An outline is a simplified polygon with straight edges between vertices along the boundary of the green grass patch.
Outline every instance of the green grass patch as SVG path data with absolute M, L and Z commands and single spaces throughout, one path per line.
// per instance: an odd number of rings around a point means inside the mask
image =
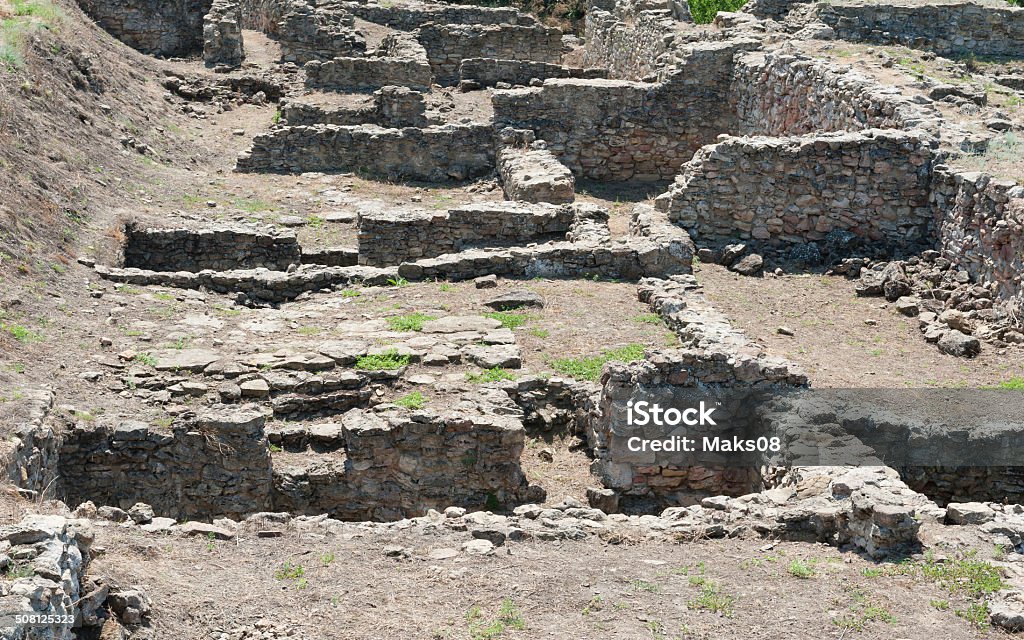
M 1024 377 L 1014 377 L 1007 381 L 998 384 L 994 387 L 1001 390 L 1024 390 Z
M 532 328 L 528 330 L 529 334 L 535 337 L 543 339 L 549 337 L 550 331 L 546 329 L 540 328 Z
M 135 356 L 134 361 L 142 364 L 155 367 L 157 363 L 157 359 L 149 353 L 147 352 L 145 353 L 140 353 Z
M 504 599 L 501 604 L 497 615 L 494 619 L 488 620 L 479 606 L 473 606 L 466 612 L 465 617 L 471 640 L 492 640 L 506 635 L 508 631 L 525 629 L 525 621 L 513 601 L 509 599 Z
M 437 317 L 417 312 L 415 313 L 391 317 L 387 319 L 388 325 L 391 330 L 403 332 L 421 331 L 425 322 L 437 319 Z
M 395 404 L 402 407 L 415 410 L 423 408 L 426 404 L 426 399 L 421 392 L 412 392 L 394 401 Z
M 248 213 L 256 213 L 270 211 L 273 207 L 270 203 L 257 199 L 235 199 L 231 201 L 232 206 Z
M 523 325 L 532 318 L 529 314 L 518 312 L 489 312 L 484 314 L 485 317 L 500 321 L 503 328 L 515 329 Z
M 797 578 L 806 579 L 813 577 L 816 573 L 814 567 L 809 563 L 795 558 L 789 565 L 787 569 L 790 574 Z
M 642 314 L 634 317 L 632 321 L 643 324 L 662 324 L 662 319 L 658 314 L 652 313 Z
M 601 355 L 581 358 L 565 358 L 552 360 L 550 364 L 555 371 L 563 375 L 580 380 L 596 381 L 600 375 L 604 364 L 611 361 L 631 362 L 642 359 L 645 347 L 640 344 L 634 343 L 623 347 L 605 351 Z
M 515 380 L 515 375 L 500 367 L 495 367 L 490 369 L 485 370 L 480 373 L 467 373 L 466 376 L 467 381 L 476 384 L 490 383 L 508 380 Z
M 704 610 L 720 614 L 726 617 L 731 617 L 734 611 L 735 597 L 723 591 L 720 586 L 713 582 L 704 579 L 700 579 L 697 584 L 699 591 L 698 595 L 687 604 L 692 608 Z
M 12 324 L 0 323 L 0 330 L 7 331 L 16 341 L 24 343 L 30 343 L 40 341 L 44 338 L 42 335 L 22 325 L 16 324 Z
M 274 577 L 278 580 L 297 580 L 305 576 L 305 568 L 300 564 L 293 564 L 290 562 L 286 562 L 275 572 Z
M 392 349 L 377 355 L 367 355 L 359 357 L 356 361 L 355 368 L 361 370 L 392 370 L 399 369 L 406 366 L 410 363 L 410 356 L 399 354 L 396 350 Z

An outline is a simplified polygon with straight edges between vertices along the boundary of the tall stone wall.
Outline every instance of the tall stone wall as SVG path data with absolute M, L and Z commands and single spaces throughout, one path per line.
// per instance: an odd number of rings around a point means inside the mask
M 729 138 L 700 150 L 688 164 L 669 191 L 656 199 L 656 204 L 671 220 L 687 229 L 698 242 L 726 242 L 743 238 L 779 245 L 804 243 L 822 239 L 833 229 L 847 230 L 874 242 L 902 248 L 931 244 L 936 234 L 929 198 L 931 168 L 934 142 L 913 133 L 891 130 L 871 130 L 863 132 L 787 138 Z
M 279 22 L 277 29 L 277 39 L 281 49 L 283 61 L 303 64 L 312 60 L 330 60 L 334 58 L 364 53 L 366 49 L 365 39 L 353 28 L 354 20 L 351 15 L 335 7 L 314 7 L 306 3 L 294 2 Z
M 510 60 L 526 60 L 558 64 L 562 55 L 562 33 L 559 29 L 537 25 L 483 25 L 427 24 L 415 31 L 415 36 L 425 49 L 436 82 L 444 87 L 456 84 L 459 79 L 459 67 L 463 59 L 476 58 L 490 58 Z
M 533 16 L 520 12 L 514 8 L 500 7 L 457 6 L 442 4 L 398 5 L 387 6 L 383 4 L 363 2 L 344 2 L 340 5 L 347 11 L 358 18 L 395 29 L 406 31 L 412 31 L 428 23 L 451 25 L 455 24 L 472 25 L 494 25 L 503 24 L 529 26 L 537 23 Z
M 203 45 L 204 61 L 207 66 L 227 65 L 234 67 L 240 66 L 245 57 L 241 23 L 241 11 L 238 3 L 233 0 L 214 0 L 210 12 L 204 17 L 203 36 Z
M 605 69 L 568 67 L 550 63 L 516 60 L 504 60 L 488 58 L 470 58 L 462 61 L 459 67 L 460 86 L 467 82 L 475 83 L 479 87 L 492 87 L 501 82 L 516 85 L 528 85 L 535 80 L 545 80 L 551 78 L 583 78 L 588 79 L 605 78 L 608 74 Z
M 379 176 L 435 182 L 466 179 L 487 174 L 494 169 L 494 132 L 490 125 L 436 125 L 421 129 L 384 129 L 374 125 L 354 126 L 321 125 L 306 127 L 282 127 L 256 137 L 250 150 L 239 157 L 235 170 L 298 173 L 310 171 L 357 171 Z
M 76 505 L 88 500 L 127 509 L 139 501 L 150 504 L 158 515 L 176 518 L 240 517 L 269 508 L 272 487 L 269 449 L 264 432 L 265 414 L 249 406 L 201 415 L 191 423 L 172 426 L 168 432 L 159 431 L 144 423 L 123 423 L 113 428 L 77 427 L 65 437 L 60 452 L 60 474 L 68 480 L 63 487 L 68 504 Z
M 80 7 L 105 30 L 119 40 L 144 53 L 162 56 L 187 56 L 203 50 L 203 18 L 210 10 L 213 0 L 130 0 L 126 2 L 119 0 L 79 0 Z
M 196 272 L 206 269 L 223 270 L 264 267 L 273 270 L 287 271 L 289 265 L 301 263 L 301 250 L 294 233 L 262 233 L 242 227 L 209 228 L 198 231 L 186 229 L 149 229 L 130 224 L 125 228 L 124 266 L 171 272 L 181 271 Z
M 428 509 L 443 509 L 452 505 L 481 509 L 509 508 L 526 500 L 528 485 L 519 463 L 525 442 L 525 432 L 521 422 L 513 416 L 467 411 L 448 411 L 440 414 L 427 410 L 415 412 L 401 411 L 384 414 L 358 410 L 347 413 L 342 420 L 345 457 L 316 462 L 314 467 L 283 466 L 275 469 L 274 509 L 316 514 L 327 513 L 336 518 L 348 520 L 393 520 L 425 514 Z
M 505 246 L 541 242 L 555 238 L 563 239 L 576 218 L 576 210 L 572 206 L 536 205 L 532 206 L 509 202 L 505 203 L 468 204 L 443 212 L 414 211 L 400 212 L 376 212 L 360 215 L 358 224 L 359 264 L 373 266 L 385 266 L 457 252 L 470 247 Z
M 817 20 L 832 27 L 839 39 L 886 44 L 897 44 L 931 51 L 939 55 L 950 57 L 964 55 L 1021 57 L 1024 53 L 1024 9 L 994 0 L 943 0 L 936 2 L 922 2 L 911 0 L 895 0 L 881 4 L 859 0 L 842 0 L 838 2 L 817 2 L 814 10 Z
M 931 197 L 937 212 L 938 237 L 943 256 L 968 272 L 974 282 L 991 289 L 995 298 L 1009 305 L 1019 320 L 1024 319 L 1024 218 L 1024 188 L 1009 180 L 999 180 L 982 173 L 964 173 L 942 168 L 933 173 Z
M 585 18 L 586 49 L 583 62 L 586 67 L 608 68 L 609 77 L 617 79 L 642 80 L 655 73 L 662 67 L 662 56 L 672 48 L 676 38 L 675 32 L 678 24 L 667 10 L 639 11 L 626 15 L 591 7 Z

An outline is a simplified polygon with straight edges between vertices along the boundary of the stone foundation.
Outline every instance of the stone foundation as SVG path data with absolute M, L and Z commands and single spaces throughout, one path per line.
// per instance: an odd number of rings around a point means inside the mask
M 429 3 L 386 6 L 388 5 L 368 2 L 344 2 L 340 5 L 351 14 L 366 21 L 403 31 L 412 31 L 429 23 L 447 25 L 513 25 L 528 26 L 538 23 L 533 16 L 508 7 L 488 7 L 465 5 L 433 4 Z
M 571 203 L 575 198 L 574 188 L 575 182 L 572 174 L 566 166 L 560 163 L 552 153 L 545 149 L 527 149 L 516 147 L 505 147 L 498 152 L 496 158 L 497 167 L 506 199 L 534 203 L 543 202 L 556 204 Z
M 415 31 L 415 37 L 426 50 L 429 63 L 436 83 L 443 86 L 456 85 L 459 80 L 459 68 L 462 60 L 474 58 L 491 58 L 507 60 L 523 60 L 559 64 L 562 54 L 562 34 L 560 30 L 539 25 L 522 26 L 518 25 L 485 25 L 427 24 Z
M 728 138 L 700 150 L 686 166 L 669 191 L 656 199 L 657 206 L 702 244 L 751 239 L 771 244 L 797 244 L 824 239 L 834 229 L 850 231 L 876 244 L 905 248 L 929 244 L 935 233 L 932 210 L 928 203 L 932 157 L 934 143 L 916 134 L 889 130 L 872 130 L 856 133 L 780 138 Z
M 298 173 L 310 171 L 352 171 L 390 178 L 442 182 L 480 177 L 494 169 L 494 136 L 492 126 L 471 124 L 434 126 L 420 129 L 386 129 L 374 125 L 354 126 L 321 125 L 313 126 L 282 127 L 256 137 L 250 150 L 239 157 L 236 167 L 238 171 L 287 172 Z
M 204 59 L 206 66 L 226 65 L 232 67 L 240 66 L 245 57 L 244 46 L 241 25 L 241 11 L 238 3 L 232 0 L 214 0 L 210 12 L 204 17 L 203 34 L 203 47 Z
M 366 49 L 365 39 L 353 29 L 354 19 L 350 14 L 333 6 L 316 7 L 300 2 L 293 2 L 289 10 L 282 16 L 277 29 L 277 39 L 281 49 L 283 61 L 302 64 L 312 60 L 330 60 L 334 58 L 364 53 Z
M 417 41 L 407 34 L 388 35 L 371 57 L 340 57 L 324 62 L 310 62 L 305 66 L 307 87 L 320 90 L 343 91 L 360 91 L 377 89 L 386 86 L 405 86 L 425 91 L 429 90 L 433 80 L 432 73 L 425 50 Z
M 203 50 L 203 19 L 210 11 L 213 0 L 130 0 L 126 2 L 118 0 L 79 0 L 80 7 L 106 31 L 122 42 L 144 53 L 161 56 L 187 56 Z
M 312 126 L 322 124 L 345 126 L 372 124 L 386 128 L 427 127 L 429 123 L 425 114 L 426 108 L 423 94 L 404 87 L 385 87 L 373 93 L 370 103 L 359 107 L 341 106 L 337 107 L 325 106 L 299 98 L 293 99 L 282 99 L 280 106 L 282 123 L 291 126 Z
M 186 229 L 143 229 L 130 224 L 125 227 L 124 266 L 172 272 L 178 271 L 197 272 L 205 269 L 220 270 L 255 268 L 260 267 L 284 271 L 291 265 L 301 263 L 301 251 L 294 233 L 262 233 L 249 229 L 237 227 L 214 228 L 197 231 Z
M 499 83 L 528 86 L 536 81 L 559 78 L 572 78 L 595 79 L 608 77 L 607 70 L 567 67 L 556 64 L 519 60 L 507 60 L 488 58 L 472 58 L 462 60 L 459 69 L 459 86 L 493 87 Z

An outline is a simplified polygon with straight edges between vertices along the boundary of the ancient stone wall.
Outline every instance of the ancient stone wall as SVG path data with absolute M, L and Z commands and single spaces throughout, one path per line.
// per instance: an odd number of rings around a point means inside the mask
M 1024 47 L 1024 9 L 993 0 L 944 0 L 937 2 L 918 2 L 911 0 L 895 0 L 882 4 L 860 0 L 844 0 L 837 2 L 822 2 L 815 5 L 815 15 L 818 20 L 834 29 L 838 38 L 845 40 L 870 42 L 880 44 L 898 44 L 931 51 L 939 55 L 953 57 L 961 55 L 1021 57 Z
M 242 227 L 209 228 L 198 231 L 186 229 L 146 229 L 130 224 L 125 228 L 124 266 L 164 271 L 182 271 L 197 272 L 205 269 L 222 270 L 264 267 L 276 270 L 286 270 L 290 264 L 300 264 L 301 250 L 294 233 L 262 233 Z
M 443 86 L 456 85 L 459 80 L 459 67 L 463 59 L 478 58 L 491 58 L 509 60 L 526 60 L 558 64 L 562 55 L 562 33 L 559 29 L 537 25 L 481 25 L 427 24 L 415 31 L 415 36 L 425 49 L 436 83 Z
M 18 402 L 10 399 L 0 404 L 0 434 L 2 438 L 0 445 L 0 460 L 6 468 L 8 479 L 21 489 L 51 498 L 59 494 L 59 484 L 57 463 L 61 438 L 60 429 L 49 419 L 55 397 L 51 390 L 30 390 Z
M 429 125 L 425 112 L 426 108 L 423 94 L 404 87 L 384 87 L 374 93 L 368 104 L 355 107 L 342 106 L 336 107 L 325 106 L 299 98 L 281 100 L 280 107 L 283 122 L 290 126 L 309 126 L 321 124 L 348 125 L 375 124 L 386 128 L 425 127 Z
M 459 67 L 460 86 L 465 87 L 471 82 L 477 87 L 492 87 L 502 82 L 512 85 L 530 85 L 532 81 L 552 78 L 580 78 L 591 79 L 608 77 L 606 69 L 569 67 L 548 63 L 519 60 L 505 60 L 489 58 L 473 58 L 463 60 Z
M 398 36 L 386 41 L 372 56 L 360 57 L 338 57 L 324 62 L 312 61 L 305 65 L 307 87 L 320 90 L 347 91 L 375 90 L 384 86 L 405 86 L 425 91 L 429 90 L 433 80 L 432 72 L 423 47 L 407 36 Z
M 144 53 L 162 56 L 187 56 L 203 50 L 203 18 L 210 10 L 213 0 L 130 0 L 126 2 L 118 0 L 79 0 L 80 7 L 105 30 L 119 40 Z
M 796 4 L 806 4 L 797 0 L 749 0 L 742 8 L 743 12 L 748 13 L 762 19 L 770 19 L 781 21 L 790 11 Z
M 515 201 L 540 202 L 559 204 L 572 202 L 575 198 L 574 189 L 575 182 L 571 172 L 551 152 L 544 148 L 536 149 L 517 147 L 505 147 L 498 152 L 496 158 L 497 167 L 506 199 Z
M 67 502 L 74 505 L 90 500 L 127 509 L 139 502 L 150 504 L 158 515 L 179 519 L 226 516 L 236 518 L 269 508 L 271 489 L 270 454 L 264 431 L 265 414 L 250 406 L 205 413 L 190 423 L 173 425 L 166 433 L 143 423 L 122 423 L 114 427 L 78 426 L 65 437 L 60 453 L 60 474 L 71 481 L 63 483 Z
M 990 289 L 995 299 L 1007 303 L 1019 320 L 1024 318 L 1024 284 L 1021 279 L 1024 272 L 1024 188 L 1009 180 L 999 180 L 982 173 L 965 173 L 942 168 L 935 171 L 932 182 L 931 200 L 936 210 L 937 234 L 943 256 L 968 272 L 974 282 Z
M 536 23 L 536 18 L 512 8 L 500 7 L 456 6 L 443 4 L 395 5 L 388 6 L 383 4 L 362 2 L 343 2 L 340 6 L 353 15 L 361 19 L 402 31 L 412 31 L 428 23 L 451 25 L 455 24 L 472 25 L 496 25 L 500 24 L 528 26 Z
M 619 10 L 615 12 L 607 11 L 592 7 L 587 13 L 585 20 L 586 49 L 583 63 L 585 67 L 598 67 L 608 69 L 609 77 L 617 79 L 642 80 L 655 73 L 662 67 L 662 56 L 673 47 L 677 22 L 667 9 L 623 12 L 622 7 L 623 3 L 619 3 Z
M 424 514 L 428 509 L 443 509 L 452 505 L 496 510 L 507 508 L 526 500 L 528 484 L 519 463 L 525 442 L 525 432 L 520 421 L 514 417 L 467 410 L 438 413 L 423 409 L 414 413 L 403 411 L 381 414 L 368 411 L 350 411 L 342 420 L 345 457 L 318 461 L 308 469 L 292 466 L 275 468 L 274 508 L 280 510 L 320 514 L 325 512 L 338 519 L 357 520 L 392 520 Z
M 234 67 L 240 66 L 245 57 L 243 39 L 241 27 L 241 11 L 238 3 L 232 0 L 214 0 L 209 13 L 204 17 L 203 36 L 203 43 L 204 61 L 207 66 L 227 65 Z
M 700 150 L 683 170 L 669 191 L 656 199 L 657 206 L 701 243 L 753 240 L 779 245 L 804 243 L 822 239 L 835 228 L 850 231 L 874 243 L 903 249 L 932 243 L 935 231 L 929 199 L 931 165 L 934 143 L 916 134 L 890 130 L 871 130 L 857 133 L 814 135 L 790 138 L 729 138 Z
M 353 28 L 354 20 L 351 14 L 332 6 L 324 7 L 314 7 L 306 3 L 294 2 L 287 13 L 282 16 L 277 29 L 277 39 L 280 45 L 283 61 L 302 64 L 312 60 L 330 60 L 334 58 L 362 54 L 367 50 L 365 40 Z
M 374 125 L 352 126 L 320 125 L 315 126 L 282 127 L 256 137 L 250 150 L 239 157 L 235 170 L 298 173 L 310 171 L 357 171 L 379 176 L 439 182 L 472 178 L 487 174 L 494 169 L 494 134 L 491 125 L 436 125 L 421 129 L 384 129 Z
M 457 252 L 470 247 L 505 246 L 541 242 L 555 238 L 563 239 L 576 218 L 576 210 L 571 206 L 538 205 L 533 206 L 516 203 L 495 203 L 461 205 L 446 212 L 412 211 L 380 211 L 360 215 L 358 225 L 359 264 L 374 266 L 398 265 L 403 262 Z
M 724 132 L 740 135 L 799 135 L 815 132 L 849 131 L 870 128 L 909 128 L 925 126 L 930 118 L 918 105 L 857 73 L 819 60 L 776 52 L 752 52 L 737 56 L 729 99 L 730 107 L 736 112 L 738 120 L 736 129 Z
M 242 28 L 262 32 L 273 38 L 277 37 L 281 19 L 290 11 L 293 4 L 299 0 L 238 0 L 240 11 L 240 20 Z

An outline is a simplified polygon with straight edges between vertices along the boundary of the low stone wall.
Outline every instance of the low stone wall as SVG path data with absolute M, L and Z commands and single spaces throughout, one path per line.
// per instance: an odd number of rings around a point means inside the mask
M 124 266 L 142 268 L 158 271 L 182 271 L 195 272 L 207 269 L 221 270 L 262 267 L 284 271 L 292 264 L 300 264 L 301 250 L 294 233 L 262 233 L 242 227 L 229 227 L 206 229 L 196 231 L 188 229 L 146 229 L 130 224 L 125 227 Z
M 277 40 L 280 45 L 283 61 L 302 64 L 312 60 L 330 60 L 334 58 L 364 53 L 366 49 L 365 39 L 353 29 L 354 19 L 350 14 L 333 6 L 317 7 L 295 1 L 282 17 L 277 28 Z
M 904 128 L 927 127 L 935 118 L 908 99 L 853 71 L 821 60 L 776 52 L 752 52 L 737 56 L 728 102 L 737 115 L 736 128 L 726 132 L 741 135 L 794 135 L 879 128 Z
M 496 25 L 501 24 L 526 26 L 536 24 L 536 20 L 533 16 L 520 12 L 513 8 L 499 7 L 458 6 L 426 3 L 418 4 L 389 5 L 366 2 L 344 2 L 340 5 L 351 14 L 361 19 L 402 31 L 412 31 L 428 23 L 451 25 L 455 24 L 474 25 Z
M 409 34 L 391 34 L 384 39 L 372 56 L 362 57 L 341 57 L 325 62 L 310 62 L 305 66 L 307 87 L 322 90 L 347 91 L 359 91 L 387 86 L 404 86 L 427 91 L 431 86 L 433 77 L 425 49 Z
M 213 0 L 130 0 L 126 2 L 119 0 L 79 0 L 79 6 L 105 30 L 119 40 L 144 53 L 162 56 L 187 56 L 203 50 L 203 17 L 209 13 Z
M 799 4 L 807 4 L 810 0 L 801 3 L 800 0 L 749 0 L 742 8 L 743 12 L 748 13 L 762 19 L 771 19 L 779 21 L 785 18 L 792 8 Z
M 244 46 L 241 25 L 241 11 L 238 3 L 233 0 L 214 0 L 210 12 L 204 17 L 203 32 L 203 47 L 204 61 L 207 66 L 227 65 L 233 67 L 240 66 L 245 57 Z
M 892 248 L 908 248 L 931 243 L 935 232 L 932 210 L 929 204 L 930 176 L 934 142 L 917 134 L 891 130 L 872 130 L 863 132 L 787 138 L 729 138 L 701 149 L 685 167 L 670 190 L 656 199 L 656 206 L 703 244 L 750 239 L 776 245 L 796 244 L 823 239 L 831 231 L 839 228 Z
M 507 60 L 488 58 L 473 58 L 462 60 L 459 69 L 460 87 L 466 87 L 468 82 L 480 87 L 491 87 L 503 82 L 512 85 L 530 85 L 533 81 L 557 78 L 580 78 L 589 79 L 606 78 L 608 74 L 606 69 L 568 67 L 549 63 L 519 60 Z
M 299 173 L 310 171 L 355 171 L 382 177 L 440 182 L 469 179 L 490 173 L 494 167 L 494 133 L 491 126 L 471 124 L 434 126 L 420 129 L 384 129 L 374 125 L 354 126 L 319 125 L 315 126 L 282 127 L 256 137 L 250 150 L 239 157 L 236 167 L 238 171 L 288 172 Z
M 65 436 L 60 453 L 60 474 L 75 481 L 63 484 L 67 503 L 76 505 L 89 500 L 126 509 L 138 502 L 150 504 L 158 515 L 176 518 L 240 517 L 268 509 L 270 503 L 271 477 L 269 448 L 264 433 L 265 414 L 249 406 L 203 413 L 190 423 L 173 425 L 167 433 L 143 423 L 123 423 L 113 428 L 77 427 Z
M 537 25 L 482 25 L 426 24 L 415 31 L 415 37 L 424 47 L 436 83 L 443 86 L 452 86 L 459 82 L 459 67 L 463 59 L 478 58 L 491 58 L 507 60 L 526 60 L 558 64 L 562 55 L 562 33 L 559 29 Z
M 428 409 L 415 412 L 399 411 L 382 414 L 366 411 L 348 412 L 342 420 L 345 457 L 318 461 L 307 467 L 285 465 L 275 466 L 274 509 L 315 514 L 328 513 L 331 517 L 348 520 L 392 520 L 421 515 L 431 508 L 441 510 L 449 506 L 496 510 L 511 507 L 526 500 L 528 484 L 519 463 L 525 442 L 525 432 L 520 421 L 514 417 L 467 410 L 436 413 Z
M 524 201 L 534 203 L 542 202 L 556 204 L 571 203 L 575 198 L 574 188 L 575 182 L 571 172 L 547 149 L 529 149 L 517 147 L 506 147 L 497 152 L 496 163 L 506 199 L 516 201 Z
M 373 124 L 387 128 L 426 127 L 429 123 L 425 114 L 426 108 L 423 94 L 404 87 L 385 87 L 374 93 L 371 104 L 359 107 L 329 107 L 306 101 L 301 98 L 280 100 L 280 108 L 283 122 L 290 126 L 311 126 L 321 124 L 328 124 L 346 126 L 368 124 Z
M 54 425 L 50 415 L 55 399 L 54 392 L 46 390 L 28 390 L 19 400 L 9 399 L 0 405 L 0 460 L 6 469 L 7 477 L 17 488 L 51 499 L 60 493 L 57 463 L 61 438 L 60 428 Z
M 955 265 L 967 271 L 973 281 L 991 290 L 996 299 L 1008 305 L 1019 321 L 1024 317 L 1024 216 L 1024 188 L 1009 180 L 999 180 L 982 173 L 962 173 L 942 167 L 935 171 L 932 182 L 931 200 L 937 212 L 937 233 L 942 254 Z
M 519 203 L 483 203 L 462 205 L 446 212 L 412 211 L 383 211 L 361 214 L 359 218 L 358 247 L 359 264 L 373 266 L 384 266 L 461 251 L 473 247 L 504 246 L 541 242 L 558 237 L 564 238 L 577 216 L 577 210 L 571 206 L 538 205 L 532 206 Z
M 1021 57 L 1024 50 L 1024 8 L 1013 7 L 995 0 L 942 0 L 938 2 L 919 2 L 911 0 L 894 0 L 883 5 L 859 0 L 842 0 L 838 2 L 817 2 L 814 12 L 816 19 L 833 28 L 840 39 L 885 44 L 897 44 L 931 51 L 939 55 L 950 57 L 964 55 Z
M 594 7 L 588 10 L 585 20 L 585 34 L 586 46 L 583 65 L 608 69 L 609 77 L 618 79 L 641 80 L 659 71 L 663 66 L 663 57 L 676 43 L 678 22 L 667 8 L 637 11 L 635 4 L 619 2 L 615 11 L 607 11 Z M 686 22 L 690 22 L 687 10 Z M 682 2 L 680 6 L 689 6 Z

